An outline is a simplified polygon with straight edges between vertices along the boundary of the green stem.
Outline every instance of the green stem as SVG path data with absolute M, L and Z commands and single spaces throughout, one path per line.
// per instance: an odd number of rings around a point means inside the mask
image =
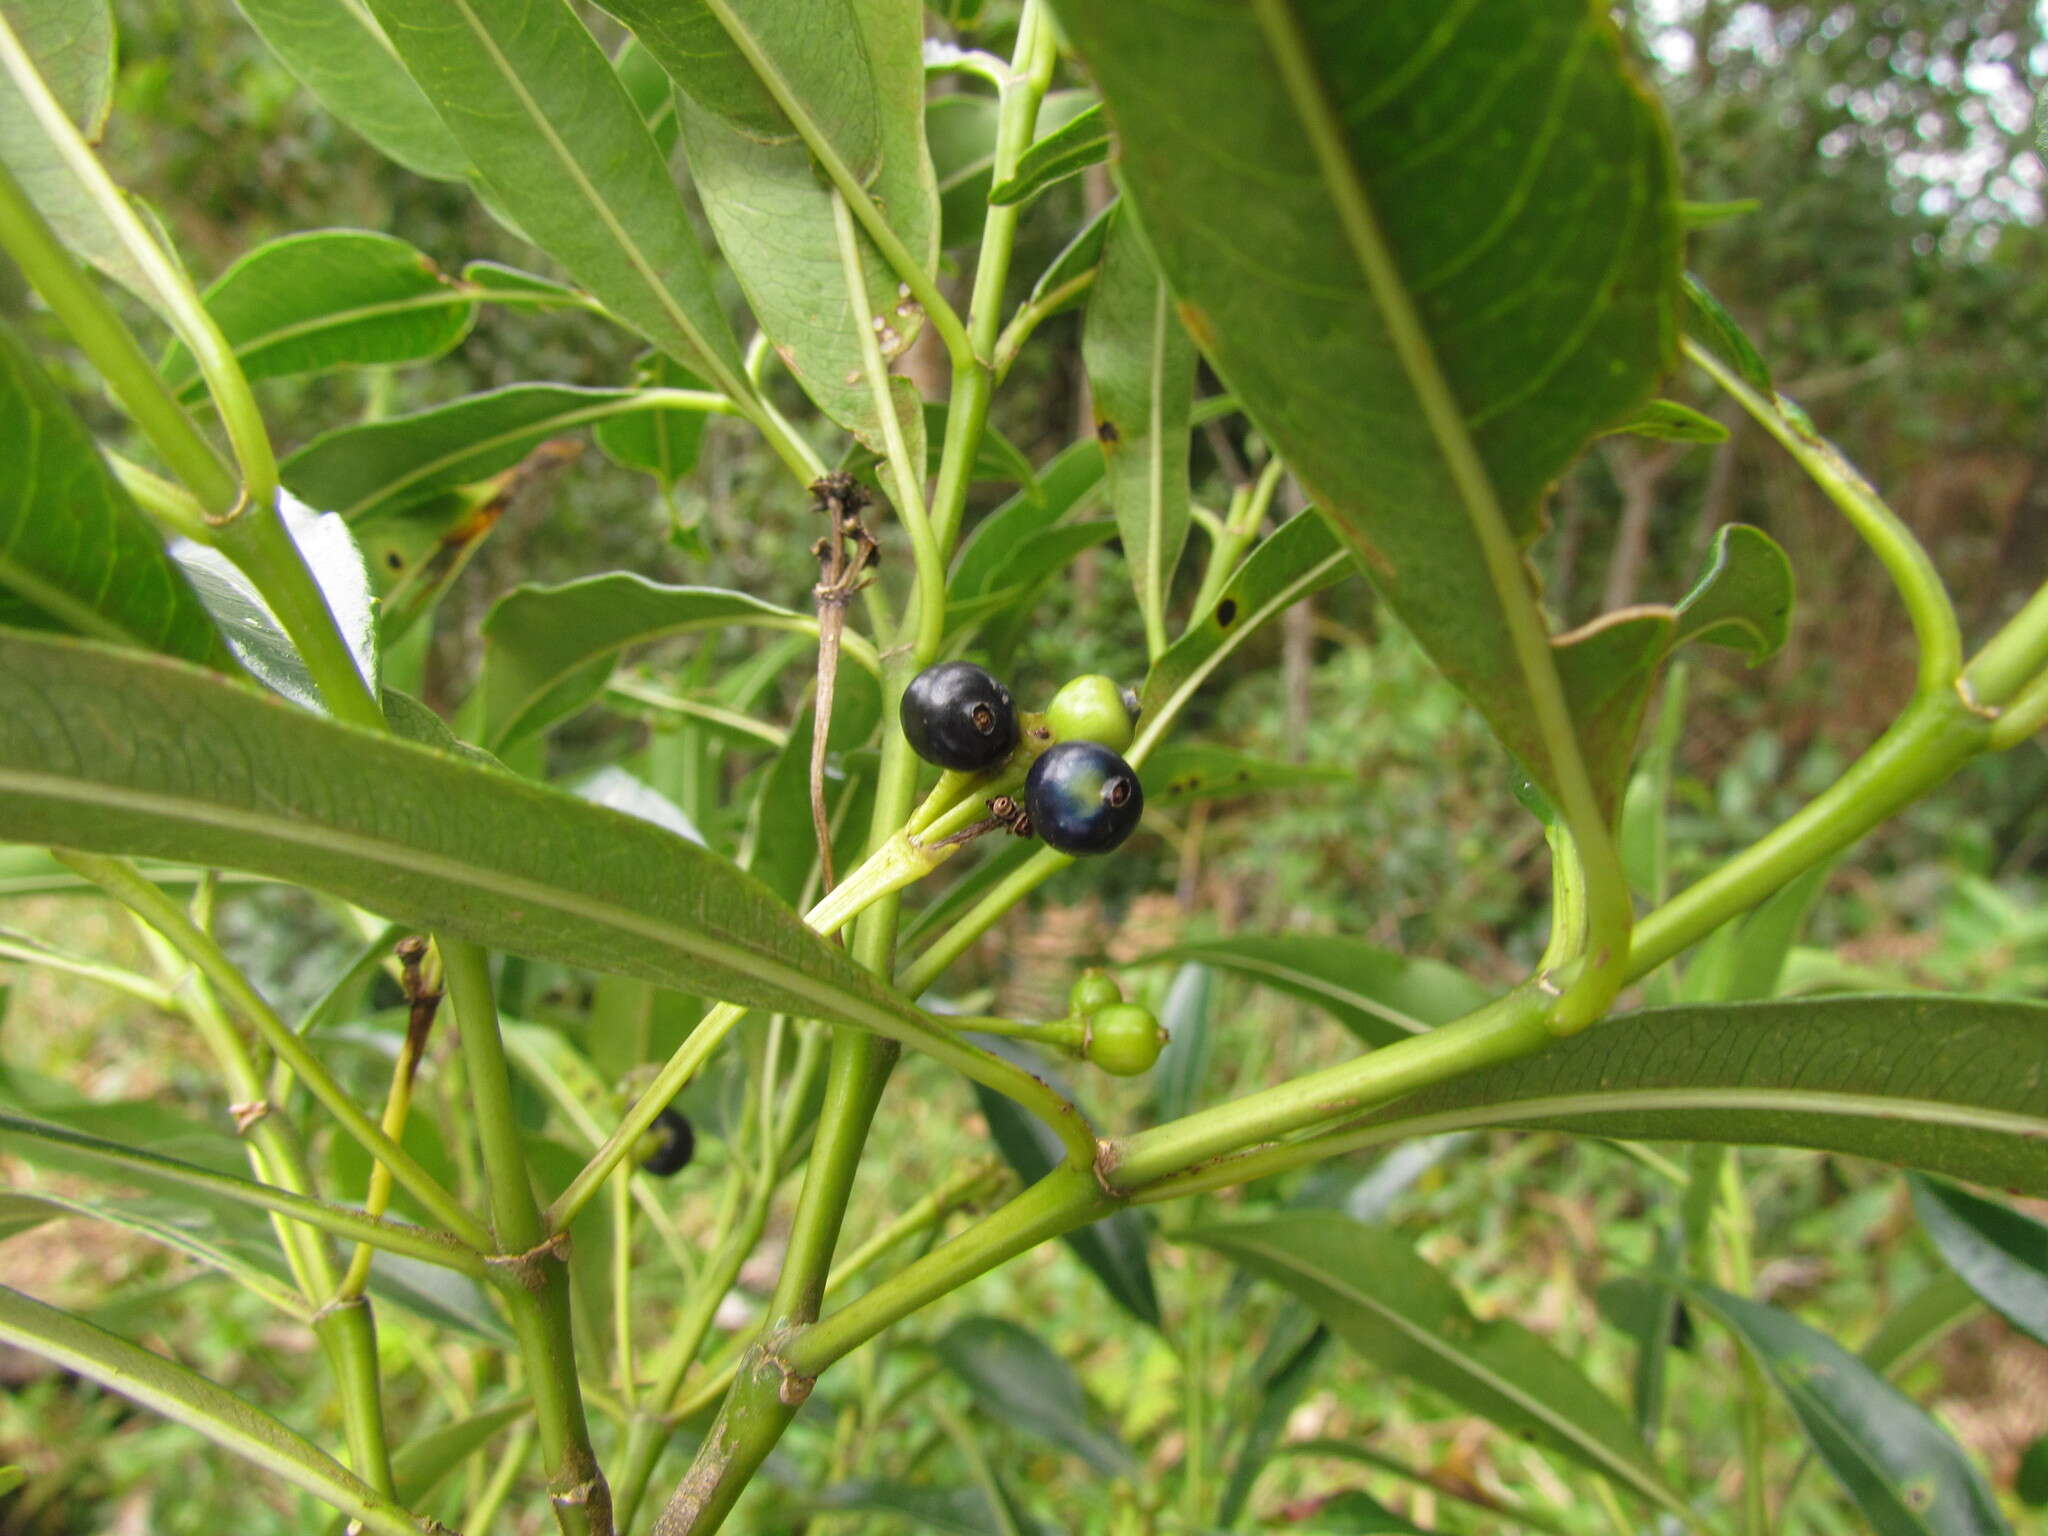
M 268 507 L 277 491 L 277 463 L 248 382 L 230 347 L 178 264 L 161 248 L 48 89 L 4 16 L 0 16 L 0 68 L 10 75 L 31 117 L 97 214 L 105 221 L 149 288 L 152 300 L 192 355 L 211 394 L 240 469 L 239 503 L 232 497 L 217 515 L 233 516 L 236 506 Z
M 485 1536 L 496 1528 L 497 1517 L 512 1490 L 531 1450 L 535 1434 L 532 1421 L 522 1421 L 516 1427 L 503 1448 L 498 1460 L 459 1529 L 477 1536 Z
M 383 1496 L 395 1496 L 395 1483 L 387 1442 L 380 1381 L 374 1315 L 367 1300 L 359 1294 L 335 1299 L 318 1315 L 313 1326 L 325 1349 L 337 1383 L 346 1441 L 357 1473 Z
M 2030 738 L 2048 723 L 2048 671 L 2014 695 L 2006 705 L 1989 735 L 1989 745 L 1992 750 L 2007 750 Z
M 1786 449 L 1845 516 L 1885 566 L 1905 604 L 1919 648 L 1918 689 L 1923 695 L 1952 687 L 1962 667 L 1962 638 L 1956 615 L 1938 571 L 1914 535 L 1847 459 L 1782 397 L 1765 398 L 1705 348 L 1689 338 L 1684 343 L 1685 354 L 1735 400 Z
M 2044 585 L 1965 667 L 1963 677 L 1977 703 L 1987 706 L 2002 706 L 2048 667 L 2048 585 Z
M 387 1163 L 400 1184 L 420 1202 L 421 1207 L 465 1243 L 481 1251 L 490 1251 L 492 1237 L 412 1156 L 386 1135 L 352 1100 L 305 1044 L 276 1014 L 214 942 L 163 891 L 118 859 L 60 850 L 55 856 L 139 915 L 205 976 L 232 1008 L 294 1072 L 342 1127 L 375 1157 Z
M 1199 591 L 1190 611 L 1187 628 L 1192 629 L 1213 611 L 1236 567 L 1264 521 L 1285 470 L 1284 462 L 1276 455 L 1270 458 L 1251 487 L 1235 495 L 1231 511 L 1212 547 Z
M 1547 760 L 1547 782 L 1578 855 L 1588 929 L 1583 961 L 1549 1014 L 1549 1026 L 1560 1035 L 1582 1029 L 1603 1015 L 1621 986 L 1634 912 L 1612 831 L 1593 786 L 1522 555 L 1424 326 L 1375 211 L 1360 185 L 1343 126 L 1324 88 L 1310 43 L 1289 0 L 1253 0 L 1253 11 L 1299 115 L 1351 249 L 1362 271 L 1477 539 Z
M 1098 269 L 1091 268 L 1049 290 L 1039 298 L 1021 305 L 1000 333 L 993 350 L 992 371 L 998 384 L 1005 379 L 1021 350 L 1042 321 L 1066 307 L 1094 285 Z
M 592 1451 L 576 1367 L 566 1258 L 550 1241 L 535 1201 L 501 1036 L 486 951 L 473 943 L 439 940 L 449 1001 L 453 1005 L 470 1092 L 496 1236 L 509 1262 L 500 1283 L 526 1368 L 552 1501 L 564 1536 L 612 1536 L 610 1493 Z
M 1043 847 L 1001 881 L 911 963 L 898 973 L 897 988 L 907 996 L 916 997 L 928 989 L 960 955 L 1015 907 L 1025 896 L 1073 862 L 1072 856 Z
M 224 514 L 232 509 L 241 491 L 235 475 L 163 381 L 109 301 L 69 253 L 4 163 L 0 163 L 0 242 L 164 460 L 209 512 Z M 192 519 L 184 505 L 175 504 L 175 531 L 197 540 L 208 535 L 204 516 Z M 162 517 L 164 505 L 145 503 L 145 509 Z
M 153 473 L 101 444 L 98 449 L 110 468 L 139 508 L 173 534 L 200 542 L 210 541 L 214 535 L 204 504 L 182 485 Z
M 1745 1536 L 1771 1536 L 1766 1479 L 1766 1411 L 1772 1391 L 1764 1369 L 1747 1349 L 1738 1349 L 1743 1377 L 1743 1390 L 1738 1409 L 1743 1465 L 1743 1527 Z M 1754 1289 L 1754 1266 L 1751 1248 L 1752 1216 L 1749 1201 L 1741 1183 L 1739 1151 L 1731 1147 L 1721 1165 L 1718 1191 L 1726 1266 L 1726 1285 L 1737 1295 L 1748 1297 Z

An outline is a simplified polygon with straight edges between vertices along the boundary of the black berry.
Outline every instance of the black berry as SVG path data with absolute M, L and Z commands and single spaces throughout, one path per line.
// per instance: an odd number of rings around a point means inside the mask
M 1117 848 L 1137 825 L 1143 810 L 1143 792 L 1136 773 L 1119 754 L 1094 742 L 1062 740 L 1041 754 L 1030 768 L 1025 787 L 1025 801 L 1031 825 L 1042 840 L 1059 851 L 1076 855 L 1103 854 Z
M 656 1143 L 655 1149 L 642 1160 L 641 1168 L 648 1174 L 660 1177 L 672 1175 L 687 1166 L 693 1158 L 695 1141 L 693 1128 L 687 1118 L 672 1107 L 660 1111 L 649 1133 Z
M 1017 713 L 1009 690 L 985 670 L 965 661 L 939 663 L 918 674 L 904 691 L 898 716 L 905 736 L 918 757 L 944 768 L 971 772 L 992 767 L 1008 758 L 1019 740 Z

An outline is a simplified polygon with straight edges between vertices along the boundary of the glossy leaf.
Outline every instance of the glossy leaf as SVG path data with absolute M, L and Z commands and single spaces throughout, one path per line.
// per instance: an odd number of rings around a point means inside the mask
M 1917 1405 L 1837 1343 L 1785 1312 L 1705 1285 L 1690 1285 L 1686 1293 L 1725 1323 L 1764 1366 L 1791 1406 L 1812 1445 L 1880 1536 L 2003 1536 L 2009 1530 L 1982 1475 L 1958 1444 Z
M 1201 743 L 1172 743 L 1153 755 L 1146 764 L 1147 804 L 1158 809 L 1200 801 L 1279 791 L 1358 782 L 1355 770 L 1335 765 L 1295 763 L 1257 757 L 1225 747 Z
M 856 307 L 841 260 L 834 189 L 815 167 L 812 143 L 825 144 L 868 189 L 893 233 L 926 273 L 937 259 L 938 188 L 923 133 L 924 87 L 918 8 L 834 0 L 603 0 L 672 76 L 681 92 L 682 142 L 706 216 L 753 312 L 793 376 L 821 409 L 877 452 L 883 451 L 883 420 L 866 366 L 863 344 L 879 339 L 885 363 L 911 344 L 923 320 L 900 288 L 901 280 L 864 233 L 857 234 L 864 301 Z
M 1127 1313 L 1154 1328 L 1161 1327 L 1162 1317 L 1149 1263 L 1147 1228 L 1137 1213 L 1127 1207 L 1061 1238 Z M 1061 1164 L 1065 1150 L 1050 1129 L 1009 1101 L 976 1084 L 976 1097 L 999 1151 L 1027 1187 Z M 1060 1077 L 1037 1058 L 994 1037 L 974 1037 L 985 1049 L 1024 1066 L 1065 1094 Z
M 1625 434 L 1663 441 L 1714 445 L 1725 442 L 1729 436 L 1729 430 L 1717 420 L 1681 403 L 1662 399 L 1649 401 L 1622 423 L 1608 429 L 1608 435 Z
M 1410 1377 L 1514 1433 L 1611 1478 L 1667 1509 L 1684 1506 L 1666 1489 L 1626 1416 L 1568 1361 L 1526 1328 L 1506 1319 L 1483 1321 L 1473 1315 L 1454 1287 L 1397 1235 L 1332 1214 L 1313 1212 L 1195 1229 L 1181 1238 L 1216 1249 L 1255 1274 L 1280 1286 L 1317 1314 L 1336 1336 L 1380 1368 Z
M 325 711 L 320 691 L 298 650 L 259 591 L 244 573 L 215 549 L 180 540 L 172 549 L 177 562 L 234 654 L 250 674 L 277 693 L 309 709 Z M 316 514 L 283 491 L 277 510 L 325 601 L 367 687 L 377 689 L 379 673 L 376 612 L 364 559 L 346 523 L 334 513 Z
M 367 0 L 399 55 L 497 200 L 524 231 L 609 309 L 678 361 L 712 379 L 732 380 L 741 373 L 738 348 L 712 283 L 710 269 L 654 139 L 608 60 L 565 0 Z
M 1047 579 L 1065 570 L 1081 552 L 1104 544 L 1118 536 L 1117 524 L 1105 519 L 1092 519 L 1048 528 L 1021 538 L 1009 551 L 1009 557 L 999 568 L 988 573 L 990 588 L 971 594 L 962 593 L 948 602 L 947 631 L 949 635 L 1029 603 Z
M 156 287 L 129 253 L 110 218 L 64 155 L 9 69 L 0 66 L 0 159 L 73 255 L 93 265 L 147 303 L 161 307 Z M 56 107 L 89 145 L 99 138 L 111 105 L 114 76 L 114 24 L 109 0 L 0 0 L 0 11 Z
M 1177 709 L 1247 637 L 1303 597 L 1344 579 L 1353 572 L 1347 555 L 1326 523 L 1308 515 L 1291 518 L 1256 548 L 1227 584 L 1215 607 L 1153 663 L 1141 691 L 1142 709 L 1138 729 L 1143 737 L 1147 720 Z
M 383 32 L 360 6 L 323 0 L 236 0 L 237 6 L 285 68 L 319 100 L 321 105 L 388 157 L 420 175 L 443 180 L 465 180 L 470 173 L 469 159 L 395 55 Z
M 446 354 L 466 336 L 475 317 L 476 295 L 442 275 L 427 256 L 403 240 L 365 230 L 325 230 L 289 236 L 263 245 L 237 261 L 204 294 L 205 305 L 251 380 L 355 366 L 362 367 L 428 360 Z M 204 393 L 195 362 L 182 345 L 174 345 L 163 363 L 165 381 L 192 398 Z
M 1915 1209 L 1926 1232 L 1951 1268 L 1988 1304 L 2014 1326 L 2039 1342 L 2048 1343 L 2048 1226 L 2006 1206 L 1945 1183 L 1914 1176 L 1910 1181 Z
M 2004 1000 L 1883 995 L 1665 1008 L 1619 1016 L 1519 1062 L 1493 1067 L 1418 1093 L 1368 1119 L 1384 1123 L 1389 1137 L 1485 1126 L 1541 1128 L 1623 1140 L 1673 1140 L 1800 1146 L 1879 1159 L 2027 1194 L 2048 1196 L 2048 1005 Z
M 592 435 L 603 452 L 616 463 L 651 474 L 666 494 L 695 467 L 702 445 L 706 418 L 702 413 L 665 410 L 636 412 L 599 421 Z M 636 362 L 634 384 L 638 389 L 702 389 L 702 382 L 661 353 L 649 353 Z
M 1193 961 L 1238 974 L 1326 1010 L 1363 1042 L 1384 1045 L 1462 1016 L 1488 1001 L 1491 993 L 1453 968 L 1428 958 L 1402 956 L 1357 939 L 1336 935 L 1281 934 L 1237 937 L 1183 944 L 1146 958 Z
M 1683 278 L 1687 304 L 1685 328 L 1690 335 L 1732 367 L 1748 384 L 1768 395 L 1775 393 L 1770 369 L 1740 326 L 1697 277 L 1689 273 Z
M 897 1032 L 936 1035 L 921 1017 L 727 862 L 647 823 L 442 753 L 341 725 L 178 664 L 66 641 L 0 634 L 0 838 L 107 852 L 177 857 L 314 885 L 390 918 L 528 956 L 646 979 L 692 993 Z M 294 786 L 290 810 L 278 809 L 278 785 Z
M 482 623 L 486 658 L 478 687 L 482 700 L 482 741 L 494 752 L 539 732 L 599 698 L 622 648 L 680 634 L 732 625 L 803 631 L 814 627 L 813 619 L 742 593 L 723 589 L 663 585 L 623 571 L 550 586 L 522 585 L 498 600 Z
M 453 487 L 473 483 L 514 465 L 549 438 L 638 411 L 682 409 L 691 414 L 724 407 L 715 395 L 689 396 L 526 383 L 486 392 L 410 415 L 335 430 L 321 436 L 284 460 L 281 469 L 286 484 L 310 505 L 329 508 L 353 523 L 371 514 L 411 507 Z
M 1105 1477 L 1128 1476 L 1137 1465 L 1128 1447 L 1103 1422 L 1071 1367 L 1034 1333 L 1009 1319 L 972 1315 L 957 1322 L 932 1345 L 939 1358 L 973 1392 L 977 1405 L 1007 1433 L 1023 1430 L 1080 1457 Z
M 1534 538 L 1546 490 L 1593 436 L 1646 401 L 1676 353 L 1680 231 L 1669 133 L 1602 9 L 1543 0 L 1479 0 L 1457 9 L 1163 0 L 1106 5 L 1057 0 L 1054 8 L 1098 86 L 1118 138 L 1120 179 L 1201 348 L 1410 630 L 1521 761 L 1545 775 L 1548 759 L 1511 645 L 1504 603 L 1534 598 L 1496 592 L 1478 530 L 1499 519 L 1517 544 Z
M 1176 970 L 1159 1010 L 1158 1021 L 1169 1037 L 1148 1079 L 1157 1116 L 1163 1122 L 1180 1118 L 1207 1103 L 1204 1092 L 1215 1046 L 1212 1012 L 1215 981 L 1209 968 L 1198 963 L 1184 963 Z
M 9 466 L 0 479 L 0 621 L 55 626 L 99 639 L 164 652 L 215 666 L 231 666 L 227 648 L 189 582 L 103 461 L 87 429 L 10 327 L 0 323 L 0 462 Z M 8 617 L 9 593 L 33 612 Z
M 1082 338 L 1082 354 L 1091 390 L 1096 436 L 1104 455 L 1109 499 L 1121 533 L 1125 560 L 1155 654 L 1164 647 L 1165 611 L 1190 524 L 1189 437 L 1196 354 L 1137 219 L 1127 207 L 1108 231 L 1100 272 L 1090 293 Z
M 395 1504 L 269 1414 L 187 1368 L 86 1322 L 0 1285 L 0 1339 L 31 1352 L 201 1434 L 215 1444 L 360 1520 L 365 1531 L 378 1536 L 421 1536 L 423 1527 Z
M 1047 189 L 1109 158 L 1111 141 L 1108 124 L 1099 104 L 1089 106 L 1055 130 L 1037 139 L 1020 158 L 1013 178 L 991 188 L 988 201 L 996 206 L 1027 202 Z

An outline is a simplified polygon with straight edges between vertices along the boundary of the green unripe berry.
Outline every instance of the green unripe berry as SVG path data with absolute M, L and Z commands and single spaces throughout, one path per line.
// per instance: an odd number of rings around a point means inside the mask
M 1113 680 L 1103 675 L 1084 675 L 1071 679 L 1057 691 L 1045 712 L 1045 722 L 1059 741 L 1090 741 L 1120 753 L 1133 741 L 1134 719 L 1124 700 L 1122 688 Z
M 1084 1057 L 1102 1070 L 1116 1076 L 1137 1076 L 1153 1068 L 1168 1037 L 1150 1011 L 1137 1005 L 1117 1004 L 1098 1009 L 1089 1017 L 1083 1050 Z
M 1069 1013 L 1071 1017 L 1082 1018 L 1102 1008 L 1123 1003 L 1123 995 L 1117 981 L 1101 968 L 1092 967 L 1083 971 L 1072 984 L 1069 995 Z

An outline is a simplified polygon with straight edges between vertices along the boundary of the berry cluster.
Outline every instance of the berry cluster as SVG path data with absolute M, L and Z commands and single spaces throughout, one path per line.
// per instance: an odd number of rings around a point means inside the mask
M 1109 677 L 1087 676 L 1071 680 L 1055 695 L 1035 736 L 1053 741 L 1035 756 L 1024 779 L 1021 806 L 1000 796 L 1018 831 L 1032 830 L 1053 849 L 1073 855 L 1103 854 L 1117 848 L 1137 826 L 1143 811 L 1143 790 L 1136 772 L 1118 753 L 1132 741 L 1135 701 Z M 904 690 L 899 713 L 904 736 L 918 756 L 944 769 L 985 774 L 1012 762 L 1025 738 L 1010 690 L 982 668 L 961 660 L 927 667 Z

